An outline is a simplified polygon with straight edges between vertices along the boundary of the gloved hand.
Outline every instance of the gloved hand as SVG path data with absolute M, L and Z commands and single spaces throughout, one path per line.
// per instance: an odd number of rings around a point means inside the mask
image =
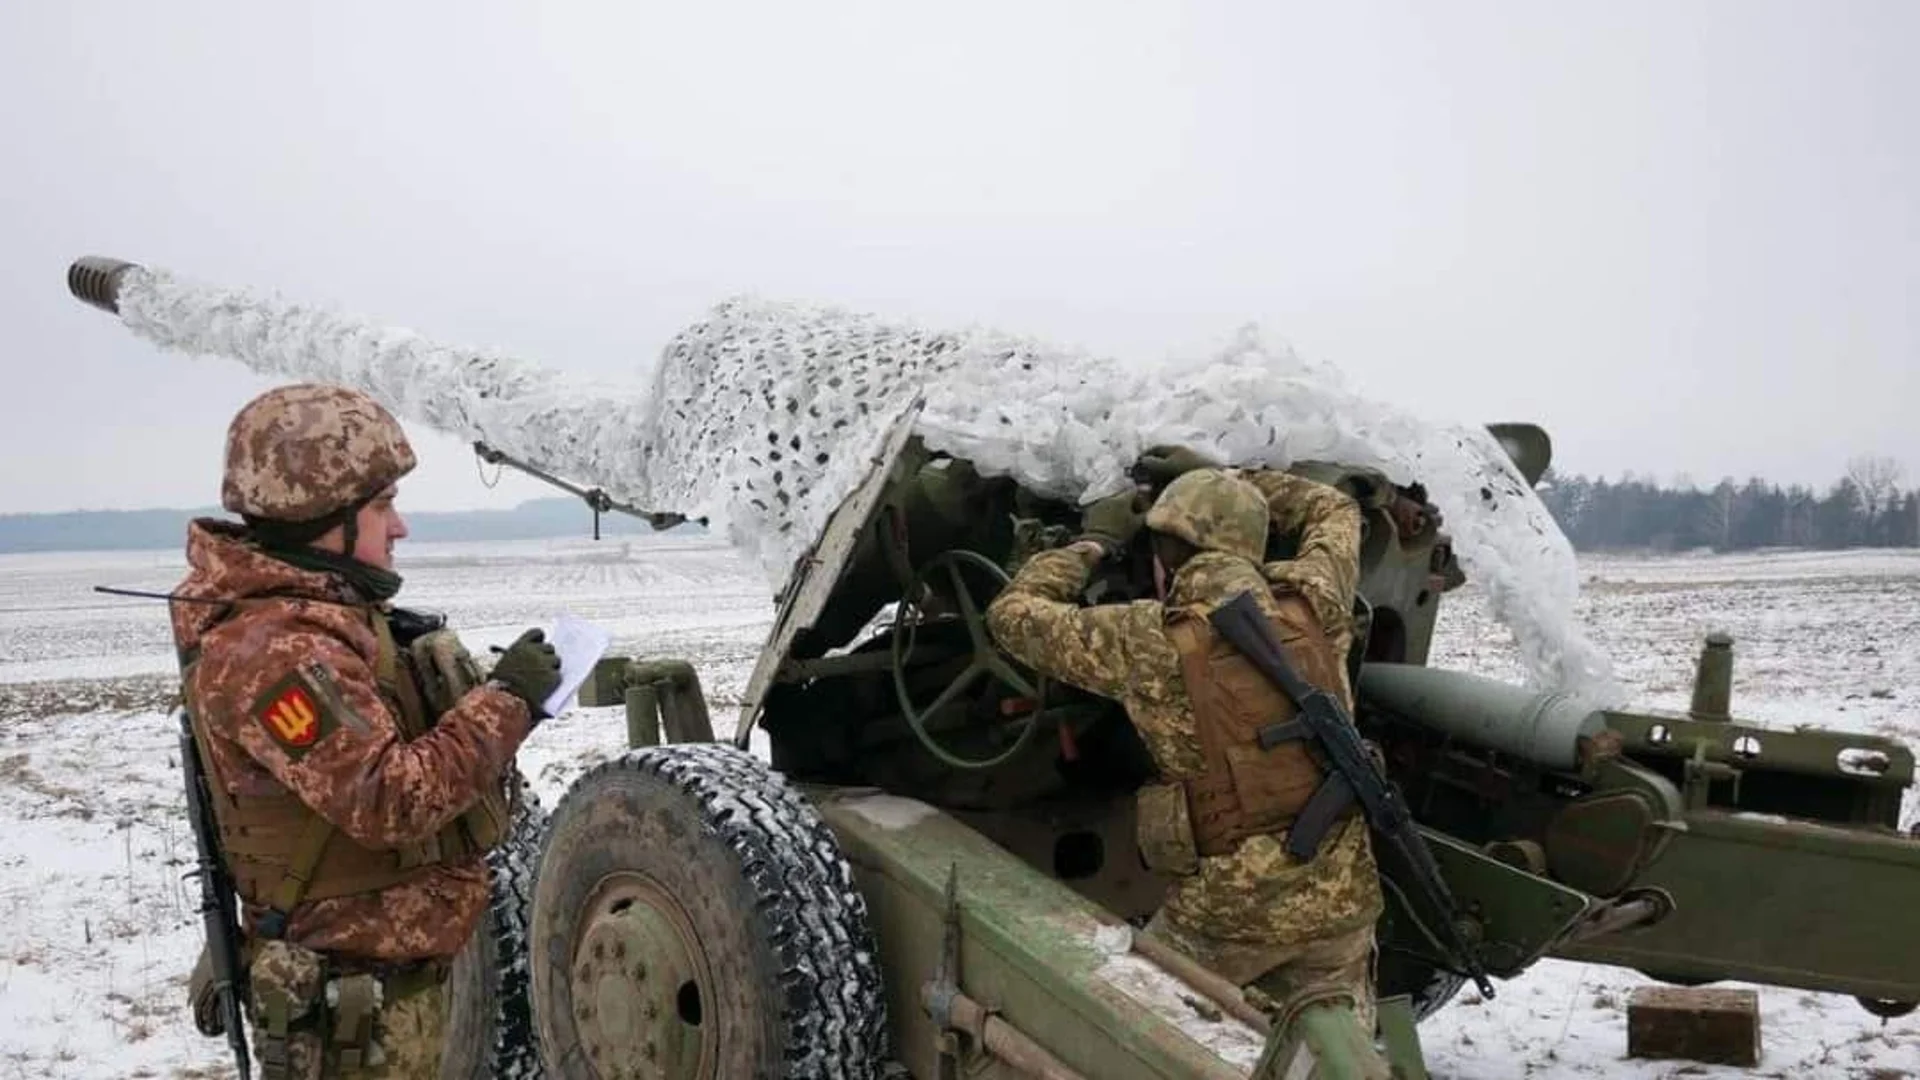
M 490 678 L 527 703 L 536 721 L 547 718 L 548 714 L 542 711 L 541 705 L 560 683 L 560 660 L 553 646 L 545 641 L 544 632 L 537 627 L 524 632 L 505 651 L 493 667 Z
M 1156 489 L 1163 487 L 1179 476 L 1196 469 L 1221 467 L 1219 463 L 1183 446 L 1161 445 L 1144 450 L 1134 467 L 1133 476 L 1136 481 L 1149 484 Z
M 1087 506 L 1082 515 L 1082 532 L 1075 540 L 1092 540 L 1099 543 L 1108 556 L 1115 555 L 1127 547 L 1144 524 L 1144 512 L 1138 508 L 1138 497 L 1135 492 L 1127 491 L 1101 499 Z

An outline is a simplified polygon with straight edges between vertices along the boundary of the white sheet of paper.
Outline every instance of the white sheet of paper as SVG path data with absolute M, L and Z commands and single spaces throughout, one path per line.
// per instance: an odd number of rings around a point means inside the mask
M 561 660 L 561 681 L 552 694 L 543 702 L 542 709 L 550 716 L 558 716 L 563 712 L 596 663 L 606 651 L 611 641 L 611 633 L 605 629 L 563 612 L 557 618 L 547 638 Z

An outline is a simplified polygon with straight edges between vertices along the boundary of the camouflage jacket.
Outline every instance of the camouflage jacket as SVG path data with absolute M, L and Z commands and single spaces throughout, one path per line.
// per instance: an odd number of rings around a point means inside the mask
M 1195 556 L 1173 577 L 1165 605 L 1151 600 L 1080 608 L 1075 602 L 1090 569 L 1085 555 L 1062 548 L 1030 559 L 988 609 L 989 627 L 1000 647 L 1018 660 L 1054 678 L 1122 702 L 1163 776 L 1197 775 L 1203 760 L 1176 648 L 1164 630 L 1167 606 L 1216 606 L 1247 590 L 1271 612 L 1270 582 L 1290 583 L 1307 597 L 1337 648 L 1344 650 L 1351 638 L 1351 601 L 1358 577 L 1359 512 L 1350 499 L 1331 488 L 1280 472 L 1247 473 L 1269 499 L 1275 530 L 1301 533 L 1298 557 L 1260 567 L 1240 558 L 1210 551 Z M 1358 816 L 1333 831 L 1314 860 L 1303 864 L 1285 853 L 1285 833 L 1250 837 L 1229 854 L 1201 859 L 1198 873 L 1176 880 L 1166 896 L 1164 914 L 1179 929 L 1217 939 L 1260 944 L 1290 944 L 1354 930 L 1377 919 L 1383 901 L 1365 823 Z
M 244 601 L 236 613 L 217 603 L 176 602 L 171 606 L 176 647 L 193 662 L 183 690 L 187 706 L 206 728 L 211 745 L 203 748 L 211 781 L 231 795 L 271 796 L 290 792 L 362 847 L 385 851 L 431 838 L 498 781 L 530 727 L 530 712 L 523 701 L 495 685 L 469 691 L 429 732 L 409 742 L 400 739 L 396 704 L 383 699 L 373 668 L 378 649 L 367 606 L 337 577 L 291 567 L 260 552 L 234 525 L 202 519 L 190 525 L 187 552 L 190 569 L 175 595 Z M 489 885 L 483 855 L 422 868 L 419 876 L 376 893 L 301 903 L 291 912 L 286 938 L 315 950 L 380 961 L 450 956 L 464 945 L 488 903 Z M 289 686 L 308 688 L 318 711 L 314 732 L 289 740 L 272 724 L 272 707 Z M 262 913 L 249 907 L 249 925 Z

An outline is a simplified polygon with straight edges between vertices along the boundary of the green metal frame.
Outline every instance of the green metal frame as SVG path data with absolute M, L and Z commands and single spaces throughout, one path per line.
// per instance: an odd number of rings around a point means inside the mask
M 1910 928 L 1913 907 L 1920 898 L 1920 843 L 1889 831 L 1834 827 L 1735 812 L 1695 811 L 1670 824 L 1671 841 L 1633 884 L 1665 890 L 1675 902 L 1677 918 L 1553 950 L 1563 958 L 1620 965 L 1679 981 L 1735 979 L 1907 1002 L 1920 1000 L 1920 968 L 1914 964 Z
M 922 988 L 935 979 L 942 950 L 949 874 L 957 883 L 960 988 L 1085 1077 L 1124 1077 L 1208 1080 L 1244 1077 L 1263 1040 L 1252 1028 L 1226 1015 L 1210 1020 L 1202 1010 L 1173 999 L 1189 1016 L 1167 1015 L 1130 983 L 1148 961 L 1136 956 L 1119 963 L 1101 940 L 1124 942 L 1132 932 L 1111 915 L 938 809 L 917 801 L 875 792 L 822 789 L 808 791 L 839 840 L 869 906 L 884 965 L 896 1054 L 915 1076 L 936 1076 L 939 1034 L 921 999 Z M 1002 1063 L 982 1062 L 972 1077 L 1018 1076 Z M 1238 1047 L 1239 1061 L 1224 1056 L 1208 1043 Z

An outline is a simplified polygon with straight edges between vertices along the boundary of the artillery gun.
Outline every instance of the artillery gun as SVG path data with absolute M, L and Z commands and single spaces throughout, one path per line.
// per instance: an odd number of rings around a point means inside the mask
M 544 1067 L 561 1076 L 865 1076 L 1226 1077 L 1246 1074 L 1266 1025 L 1235 988 L 1137 932 L 1168 884 L 1137 857 L 1132 796 L 1152 768 L 1125 715 L 1110 702 L 1035 677 L 996 651 L 981 619 L 986 603 L 1023 559 L 1074 528 L 1078 507 L 927 447 L 909 414 L 898 421 L 785 582 L 732 734 L 718 740 L 694 669 L 666 658 L 606 658 L 581 692 L 587 706 L 625 706 L 629 751 L 577 779 L 548 822 L 530 918 L 533 1016 Z M 1401 1043 L 1478 968 L 1507 979 L 1547 956 L 1624 966 L 1678 984 L 1733 979 L 1853 995 L 1878 1016 L 1903 1015 L 1920 999 L 1903 901 L 1920 894 L 1920 841 L 1898 832 L 1901 796 L 1913 780 L 1914 754 L 1889 738 L 1748 724 L 1732 716 L 1730 641 L 1705 641 L 1691 710 L 1683 714 L 1618 709 L 1426 666 L 1440 603 L 1463 579 L 1444 526 L 1420 487 L 1335 461 L 1292 466 L 1353 496 L 1366 521 L 1353 655 L 1358 720 L 1412 806 L 1458 908 L 1437 912 L 1389 875 L 1379 934 L 1383 1037 Z M 1107 604 L 1153 594 L 1150 560 L 1138 549 L 1104 566 L 1083 599 Z M 593 506 L 674 521 L 673 507 L 641 508 L 559 477 L 566 469 L 476 443 L 480 454 L 562 483 Z M 1547 468 L 1551 446 L 1541 428 L 1516 423 L 1491 429 L 1529 484 Z M 120 265 L 81 261 L 69 277 L 77 296 L 112 310 Z M 763 732 L 768 763 L 750 751 Z

